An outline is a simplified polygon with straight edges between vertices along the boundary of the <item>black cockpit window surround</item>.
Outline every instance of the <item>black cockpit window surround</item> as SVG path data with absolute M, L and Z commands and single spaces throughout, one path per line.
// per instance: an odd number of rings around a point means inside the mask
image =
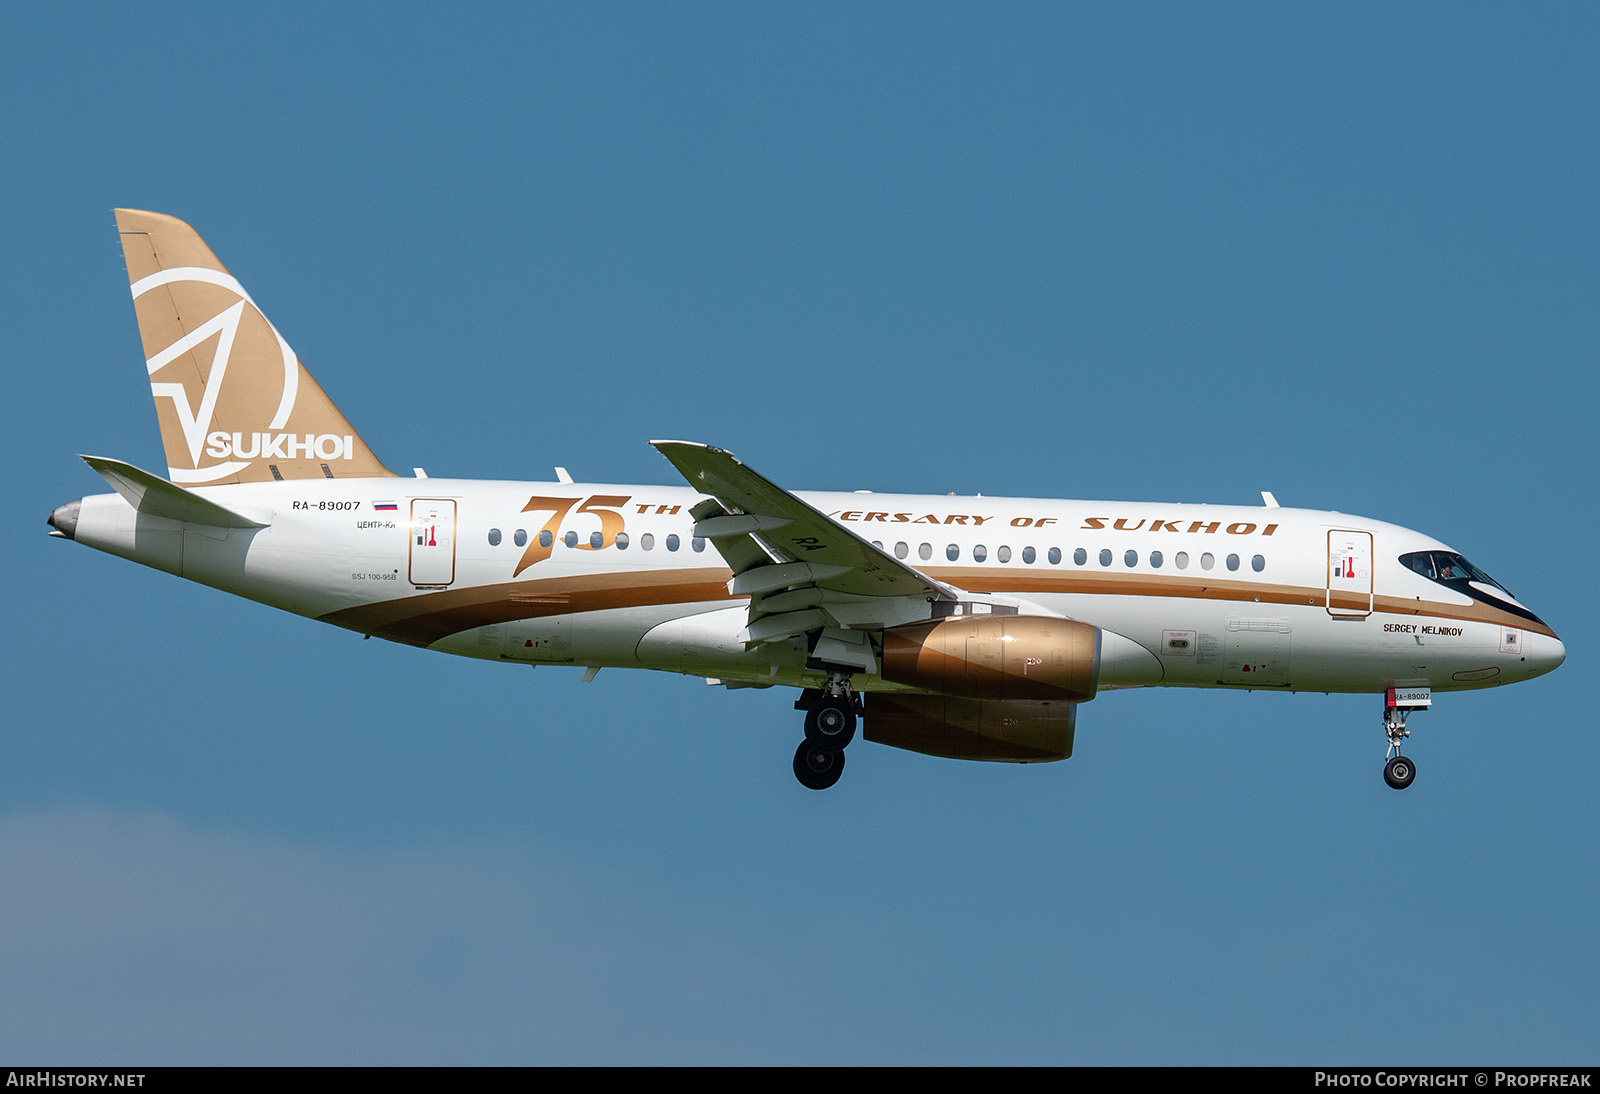
M 1547 626 L 1539 617 L 1514 602 L 1514 595 L 1501 584 L 1457 553 L 1446 551 L 1417 551 L 1398 556 L 1402 565 L 1422 576 L 1457 593 L 1542 626 Z M 1503 600 L 1477 586 L 1486 586 L 1496 590 L 1506 598 Z
M 1474 581 L 1497 589 L 1514 599 L 1514 595 L 1497 581 L 1458 553 L 1446 551 L 1419 551 L 1401 555 L 1398 560 L 1410 569 L 1428 579 L 1450 586 L 1457 582 Z

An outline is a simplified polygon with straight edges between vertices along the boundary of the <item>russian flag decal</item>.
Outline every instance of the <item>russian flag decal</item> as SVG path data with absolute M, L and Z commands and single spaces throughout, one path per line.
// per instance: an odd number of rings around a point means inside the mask
M 376 511 L 397 511 L 397 504 L 393 501 L 375 501 L 372 508 Z

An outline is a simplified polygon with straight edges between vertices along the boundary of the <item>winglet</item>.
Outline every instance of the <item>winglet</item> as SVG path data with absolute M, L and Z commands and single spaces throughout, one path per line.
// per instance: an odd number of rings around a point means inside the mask
M 82 459 L 139 512 L 187 523 L 226 528 L 259 528 L 267 525 L 217 504 L 183 487 L 124 462 L 106 458 L 82 455 Z

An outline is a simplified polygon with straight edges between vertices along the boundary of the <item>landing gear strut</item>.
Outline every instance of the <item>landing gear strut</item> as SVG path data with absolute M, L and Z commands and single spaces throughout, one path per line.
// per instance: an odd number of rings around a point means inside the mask
M 795 756 L 794 769 L 797 779 L 809 789 L 827 789 L 836 783 L 844 767 L 844 749 L 855 737 L 859 696 L 850 688 L 850 674 L 839 671 L 830 672 L 828 684 L 820 689 L 807 689 L 794 706 L 805 711 L 804 729 L 805 737 Z
M 1384 779 L 1392 789 L 1403 790 L 1410 786 L 1417 774 L 1414 762 L 1400 754 L 1401 742 L 1410 736 L 1406 725 L 1407 718 L 1414 710 L 1427 709 L 1432 698 L 1428 688 L 1391 688 L 1386 691 L 1384 721 L 1388 742 Z

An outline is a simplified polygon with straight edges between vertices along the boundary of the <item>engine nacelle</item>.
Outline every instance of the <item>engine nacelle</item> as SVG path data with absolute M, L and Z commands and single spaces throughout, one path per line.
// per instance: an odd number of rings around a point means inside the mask
M 940 695 L 899 695 L 871 694 L 866 701 L 863 732 L 867 740 L 921 753 L 963 760 L 1025 763 L 1058 761 L 1072 754 L 1077 703 L 1068 701 L 1006 700 L 979 700 Z
M 880 675 L 887 681 L 952 696 L 976 699 L 1046 700 L 1078 702 L 1091 700 L 1097 692 L 1100 663 L 1101 633 L 1093 624 L 1052 617 L 1015 615 L 958 616 L 889 630 L 884 633 Z

